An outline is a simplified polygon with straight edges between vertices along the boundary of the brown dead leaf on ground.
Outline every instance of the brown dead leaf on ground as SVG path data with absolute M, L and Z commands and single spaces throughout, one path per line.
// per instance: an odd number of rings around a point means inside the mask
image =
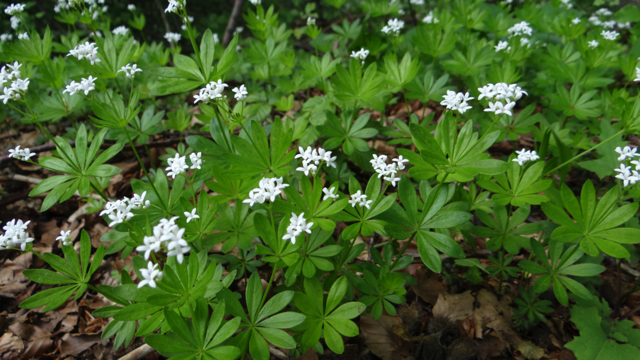
M 445 293 L 438 294 L 438 299 L 433 309 L 433 315 L 436 316 L 449 317 L 450 321 L 465 320 L 473 315 L 473 309 L 475 298 L 471 295 L 471 291 L 467 291 L 463 293 L 453 295 Z
M 502 300 L 498 300 L 497 296 L 482 288 L 476 297 L 479 306 L 474 310 L 474 316 L 476 323 L 476 337 L 481 338 L 486 328 L 494 330 L 497 337 L 504 340 L 514 348 L 522 341 L 518 335 L 514 331 L 511 323 L 511 319 L 513 314 L 511 309 L 508 304 L 511 300 L 505 296 Z
M 360 317 L 360 331 L 365 340 L 367 348 L 374 354 L 384 360 L 398 360 L 405 359 L 410 356 L 407 347 L 402 345 L 396 334 L 403 326 L 401 318 L 383 315 L 375 321 L 370 314 L 365 314 Z
M 481 339 L 477 339 L 476 341 L 478 345 L 478 351 L 477 356 L 478 360 L 484 360 L 500 356 L 507 351 L 506 346 L 503 341 L 494 336 L 489 335 Z
M 447 287 L 441 282 L 441 276 L 425 267 L 416 270 L 415 277 L 417 285 L 412 285 L 413 291 L 423 300 L 431 305 L 435 305 L 441 293 L 446 293 Z
M 39 327 L 21 322 L 17 322 L 8 327 L 10 331 L 27 343 L 25 350 L 21 355 L 22 358 L 27 359 L 37 357 L 44 354 L 49 351 L 50 351 L 53 345 L 52 335 L 50 332 Z
M 108 344 L 109 340 L 102 340 L 99 335 L 94 335 L 74 334 L 74 335 L 67 333 L 62 338 L 60 353 L 61 356 L 73 355 L 77 357 L 83 352 L 91 347 L 96 344 L 100 344 L 104 346 Z
M 545 356 L 544 350 L 529 341 L 524 341 L 518 344 L 516 348 L 516 352 L 518 352 L 527 359 L 533 359 L 537 360 Z
M 17 257 L 13 260 L 6 260 L 2 267 L 5 269 L 9 269 L 14 271 L 14 274 L 23 270 L 27 269 L 31 266 L 33 255 L 30 251 L 26 253 L 22 254 Z

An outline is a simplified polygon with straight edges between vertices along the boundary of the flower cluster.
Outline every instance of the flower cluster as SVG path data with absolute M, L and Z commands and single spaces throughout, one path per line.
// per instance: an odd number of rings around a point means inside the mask
M 298 216 L 294 213 L 292 213 L 289 226 L 287 228 L 287 234 L 283 235 L 283 240 L 290 239 L 292 244 L 295 244 L 296 240 L 296 237 L 300 235 L 304 232 L 311 234 L 311 228 L 314 224 L 313 222 L 307 223 L 304 217 L 304 212 Z
M 335 185 L 334 187 L 328 188 L 323 188 L 323 193 L 325 194 L 323 198 L 323 202 L 324 201 L 328 199 L 335 199 L 339 198 L 339 195 L 335 193 L 336 189 Z
M 122 35 L 122 36 L 126 35 L 129 31 L 129 29 L 125 26 L 118 26 L 112 30 L 112 33 L 115 35 Z
M 140 274 L 143 279 L 138 285 L 138 289 L 147 285 L 152 288 L 156 288 L 156 281 L 160 281 L 163 276 L 163 272 L 158 269 L 157 270 L 158 264 L 153 264 L 150 260 L 146 269 L 144 268 L 140 269 Z
M 350 57 L 353 58 L 360 60 L 362 60 L 361 61 L 363 65 L 365 60 L 369 54 L 369 50 L 367 50 L 363 48 L 362 48 L 358 51 L 352 51 Z
M 10 19 L 10 25 L 12 29 L 17 30 L 21 21 L 21 19 L 15 16 L 12 16 Z
M 125 197 L 121 200 L 112 201 L 107 203 L 104 210 L 100 214 L 100 216 L 107 215 L 111 222 L 108 226 L 112 227 L 117 224 L 130 220 L 134 215 L 131 210 L 138 209 L 147 209 L 150 205 L 150 201 L 145 199 L 146 191 L 140 195 L 136 194 L 130 199 Z
M 516 24 L 512 26 L 512 27 L 508 29 L 509 37 L 526 35 L 528 36 L 532 36 L 532 34 L 533 30 L 528 22 L 524 21 L 521 22 Z
M 308 17 L 307 20 L 307 26 L 316 25 L 316 19 L 311 17 Z
M 440 104 L 444 106 L 448 109 L 453 111 L 457 110 L 462 114 L 468 110 L 472 108 L 467 102 L 475 98 L 469 96 L 469 92 L 465 93 L 459 92 L 458 94 L 454 91 L 448 90 L 446 95 L 443 95 L 444 99 Z
M 184 5 L 186 5 L 186 0 L 169 0 L 169 3 L 166 9 L 165 8 L 165 13 L 168 12 L 178 13 L 179 11 L 183 9 Z
M 399 35 L 400 30 L 403 29 L 404 25 L 404 21 L 400 20 L 396 18 L 397 19 L 392 19 L 388 21 L 388 24 L 383 27 L 381 31 L 387 34 L 391 33 L 395 35 Z
M 370 162 L 375 170 L 378 174 L 378 178 L 383 177 L 384 180 L 390 182 L 392 186 L 396 186 L 396 182 L 400 181 L 400 178 L 396 177 L 397 172 L 406 169 L 404 164 L 410 161 L 400 156 L 397 158 L 393 159 L 391 164 L 386 163 L 387 159 L 387 155 L 379 155 L 374 154 L 373 158 Z
M 636 67 L 636 78 L 633 80 L 636 82 L 640 81 L 640 67 Z
M 604 39 L 612 41 L 616 40 L 619 35 L 620 34 L 616 31 L 611 31 L 603 30 L 601 33 L 601 37 L 602 35 Z
M 225 83 L 224 84 L 220 78 L 217 82 L 213 81 L 207 84 L 205 88 L 200 89 L 199 94 L 194 95 L 195 103 L 199 101 L 207 102 L 211 100 L 221 99 L 223 96 L 222 94 L 225 88 L 229 86 Z
M 613 170 L 619 173 L 615 177 L 623 181 L 623 185 L 626 187 L 630 184 L 634 184 L 640 180 L 640 175 L 638 171 L 640 171 L 640 161 L 636 160 L 631 160 L 636 157 L 640 157 L 640 153 L 637 153 L 637 148 L 632 148 L 629 146 L 625 146 L 624 148 L 618 147 L 615 150 L 620 156 L 616 159 L 621 162 L 621 163 L 619 168 Z M 630 164 L 635 165 L 635 169 L 632 168 L 632 166 L 627 166 L 624 162 L 631 159 Z
M 243 84 L 238 87 L 232 89 L 233 92 L 235 93 L 234 98 L 239 101 L 241 101 L 245 100 L 248 94 L 248 92 L 244 84 Z
M 130 79 L 134 79 L 135 73 L 140 72 L 144 71 L 143 70 L 138 68 L 136 63 L 132 65 L 128 63 L 128 64 L 122 67 L 117 73 L 124 72 L 125 76 Z
M 299 147 L 299 152 L 294 158 L 302 158 L 302 167 L 295 168 L 298 171 L 304 172 L 307 177 L 310 173 L 315 174 L 322 161 L 326 162 L 327 166 L 336 168 L 335 161 L 337 157 L 331 157 L 331 151 L 326 151 L 324 148 L 314 149 L 310 146 L 305 150 L 301 147 Z
M 176 175 L 182 174 L 188 169 L 201 169 L 202 162 L 201 157 L 202 153 L 201 152 L 197 153 L 190 153 L 190 159 L 192 163 L 191 168 L 186 162 L 186 156 L 181 157 L 177 152 L 173 158 L 167 159 L 168 167 L 164 169 L 167 171 L 167 175 L 175 179 Z
M 511 109 L 516 105 L 516 101 L 520 99 L 523 95 L 527 95 L 529 94 L 516 84 L 499 83 L 495 84 L 490 83 L 478 89 L 480 93 L 478 100 L 485 98 L 489 99 L 489 107 L 483 111 L 488 112 L 492 112 L 497 115 L 502 114 L 512 115 Z
M 13 39 L 13 35 L 11 34 L 3 33 L 5 34 L 0 34 L 0 42 L 4 42 L 9 41 Z
M 367 200 L 367 196 L 366 194 L 362 194 L 361 189 L 356 192 L 357 193 L 351 194 L 351 199 L 349 200 L 349 204 L 351 204 L 353 208 L 357 205 L 360 207 L 365 207 L 370 210 L 370 206 L 373 201 L 371 200 Z
M 179 227 L 175 222 L 178 218 L 177 216 L 170 219 L 161 219 L 159 224 L 154 227 L 152 236 L 145 236 L 143 240 L 143 244 L 135 249 L 139 252 L 144 252 L 145 261 L 149 259 L 151 252 L 157 252 L 161 250 L 164 245 L 167 251 L 167 256 L 176 256 L 176 260 L 181 264 L 184 258 L 184 254 L 189 252 L 190 248 L 187 242 L 183 237 L 185 230 Z
M 61 230 L 60 235 L 54 240 L 63 242 L 62 243 L 62 245 L 67 246 L 72 244 L 73 242 L 70 236 L 71 232 L 70 230 L 68 231 Z
M 127 9 L 130 11 L 135 11 L 136 9 L 136 8 L 135 4 L 128 4 Z
M 22 33 L 19 33 L 18 35 L 18 39 L 21 40 L 29 40 L 30 38 L 28 33 L 26 32 Z
M 7 7 L 4 9 L 5 14 L 10 15 L 15 15 L 20 13 L 23 12 L 26 5 L 24 4 L 12 4 Z
M 23 65 L 16 61 L 12 64 L 14 65 L 8 64 L 0 69 L 0 85 L 3 85 L 11 80 L 11 84 L 8 88 L 3 86 L 3 94 L 0 95 L 0 98 L 4 105 L 10 100 L 17 100 L 21 99 L 28 89 L 29 84 L 30 82 L 28 78 L 24 79 L 21 79 L 21 74 L 20 67 Z M 6 69 L 10 69 L 10 71 Z
M 15 248 L 20 247 L 20 249 L 24 251 L 26 248 L 27 243 L 33 242 L 33 238 L 29 237 L 29 235 L 26 231 L 28 225 L 31 221 L 24 222 L 20 220 L 13 219 L 13 220 L 5 224 L 4 228 L 4 234 L 0 236 L 0 251 L 9 248 Z
M 194 19 L 195 18 L 191 16 L 187 16 L 187 21 L 188 19 L 189 23 L 193 23 Z M 187 31 L 187 29 L 188 29 L 186 24 L 182 24 L 184 25 L 181 25 L 181 29 L 185 31 Z
M 428 24 L 434 23 L 432 24 L 439 23 L 439 19 L 435 18 L 433 11 L 430 11 L 423 19 L 422 21 L 425 23 L 430 23 Z
M 18 159 L 18 160 L 27 161 L 32 157 L 36 155 L 36 153 L 31 153 L 29 148 L 20 149 L 20 145 L 19 145 L 14 149 L 9 149 L 9 157 L 12 157 Z
M 255 6 L 256 5 L 261 4 L 261 0 L 249 0 L 251 4 Z
M 588 42 L 588 44 L 589 48 L 594 49 L 598 47 L 599 46 L 599 42 L 596 40 L 592 40 Z
M 66 0 L 57 0 L 57 4 L 54 7 L 54 12 L 59 13 L 63 10 L 69 10 L 70 8 L 69 2 Z
M 245 199 L 242 203 L 247 203 L 252 207 L 256 202 L 262 204 L 268 199 L 272 202 L 275 201 L 276 196 L 282 194 L 284 188 L 288 187 L 289 184 L 283 184 L 283 178 L 281 177 L 279 178 L 265 178 L 261 179 L 259 183 L 259 187 L 254 189 L 249 192 L 249 199 Z
M 535 161 L 541 158 L 537 155 L 536 151 L 530 151 L 523 148 L 521 151 L 516 151 L 517 157 L 518 158 L 511 160 L 515 162 L 516 162 L 521 166 L 523 166 L 526 162 L 531 161 Z
M 74 49 L 70 50 L 68 56 L 74 56 L 79 60 L 86 59 L 90 61 L 91 65 L 93 65 L 97 62 L 102 61 L 98 57 L 98 49 L 95 44 L 96 43 L 84 42 L 86 43 L 77 45 Z
M 73 81 L 67 86 L 63 93 L 69 93 L 70 95 L 74 95 L 79 92 L 84 92 L 85 96 L 88 96 L 89 92 L 95 89 L 95 80 L 98 79 L 91 76 L 85 79 L 81 79 L 80 83 Z
M 168 32 L 164 35 L 164 38 L 171 43 L 176 43 L 180 41 L 182 36 L 182 35 L 178 33 Z

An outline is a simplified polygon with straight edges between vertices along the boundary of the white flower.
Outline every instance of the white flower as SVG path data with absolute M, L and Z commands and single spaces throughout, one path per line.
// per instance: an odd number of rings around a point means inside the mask
M 531 36 L 533 30 L 530 26 L 525 20 L 521 22 L 514 25 L 510 28 L 508 30 L 509 35 L 510 33 L 510 37 L 514 36 L 518 36 L 525 35 Z
M 239 34 L 243 32 L 244 28 L 242 27 L 236 27 L 235 32 L 234 30 L 234 34 Z
M 435 23 L 439 23 L 439 19 L 435 18 L 433 11 L 430 11 L 428 15 L 424 17 L 422 21 L 425 23 L 430 23 L 428 24 Z
M 173 236 L 169 242 L 167 246 L 168 251 L 166 256 L 176 256 L 176 260 L 177 260 L 179 264 L 182 264 L 184 258 L 184 254 L 188 253 L 190 250 L 188 243 L 182 237 L 184 233 L 185 229 L 179 229 Z
M 224 84 L 220 78 L 217 82 L 213 81 L 207 84 L 205 88 L 200 89 L 199 94 L 194 95 L 195 101 L 196 104 L 199 101 L 207 102 L 211 100 L 221 99 L 223 96 L 222 94 L 225 88 L 229 86 L 225 83 Z
M 12 16 L 10 19 L 10 25 L 12 29 L 17 30 L 21 21 L 20 18 L 16 17 L 17 16 Z
M 143 279 L 138 285 L 138 288 L 140 288 L 147 285 L 152 288 L 156 288 L 156 281 L 160 281 L 163 276 L 163 272 L 158 269 L 157 270 L 158 264 L 153 264 L 150 260 L 146 269 L 140 269 L 140 273 Z
M 502 50 L 510 48 L 508 47 L 509 43 L 506 41 L 499 41 L 497 45 L 494 46 L 496 52 L 498 52 Z
M 13 35 L 11 34 L 3 33 L 5 34 L 0 34 L 0 42 L 5 42 L 13 39 Z
M 362 196 L 361 190 L 358 190 L 357 192 L 351 195 L 351 199 L 349 200 L 349 204 L 351 204 L 353 208 L 354 207 L 359 203 L 363 195 Z M 366 200 L 366 196 L 365 194 L 365 198 Z
M 382 28 L 382 32 L 386 34 L 393 33 L 393 34 L 398 35 L 400 31 L 404 26 L 404 21 L 400 20 L 396 18 L 397 19 L 393 19 L 389 20 L 387 25 Z
M 256 5 L 261 4 L 261 0 L 249 0 L 252 5 Z
M 176 43 L 181 40 L 182 35 L 177 33 L 169 32 L 167 32 L 164 36 L 165 39 L 171 43 Z
M 602 36 L 607 40 L 614 41 L 619 35 L 620 34 L 616 31 L 611 31 L 603 30 L 601 33 Z
M 4 234 L 0 236 L 0 250 L 12 247 L 20 247 L 23 252 L 26 248 L 26 245 L 34 240 L 34 239 L 29 236 L 26 231 L 27 230 L 27 226 L 31 221 L 24 222 L 19 219 L 14 219 L 4 225 Z
M 18 39 L 21 40 L 29 40 L 30 38 L 28 33 L 26 32 L 18 34 Z
M 578 17 L 572 20 L 572 25 L 576 25 L 580 23 L 581 21 L 582 20 Z
M 322 161 L 326 162 L 327 166 L 336 168 L 335 159 L 336 161 L 337 157 L 331 157 L 331 151 L 326 151 L 324 148 L 314 149 L 309 146 L 306 150 L 299 146 L 299 152 L 294 158 L 303 158 L 302 166 L 295 170 L 304 172 L 308 176 L 309 172 L 315 174 L 320 165 Z
M 186 222 L 188 223 L 192 220 L 201 218 L 196 213 L 196 208 L 195 208 L 190 212 L 184 212 L 184 214 L 186 217 Z
M 600 16 L 609 16 L 613 15 L 613 12 L 606 8 L 602 8 L 598 10 L 594 13 Z
M 328 199 L 335 199 L 339 198 L 339 195 L 335 194 L 336 187 L 331 187 L 333 188 L 323 188 L 323 193 L 326 195 L 323 197 L 323 201 L 327 200 Z
M 318 168 L 315 164 L 308 163 L 304 161 L 303 160 L 302 167 L 298 167 L 297 166 L 296 171 L 299 171 L 304 172 L 305 176 L 308 176 L 310 172 L 314 176 Z
M 599 42 L 597 40 L 593 40 L 588 42 L 588 46 L 592 49 L 596 48 L 597 46 L 598 48 Z
M 355 58 L 361 60 L 363 64 L 365 60 L 369 54 L 369 50 L 367 50 L 363 48 L 360 49 L 358 52 L 352 51 L 350 57 Z
M 539 157 L 536 152 L 537 151 L 529 151 L 525 149 L 520 150 L 522 151 L 516 151 L 516 154 L 518 154 L 518 158 L 511 160 L 515 162 L 516 162 L 521 166 L 525 164 L 526 162 L 530 161 L 534 161 L 539 159 Z
M 637 171 L 631 169 L 631 167 L 628 167 L 624 164 L 620 164 L 620 168 L 616 168 L 613 170 L 620 173 L 614 177 L 623 181 L 623 186 L 627 186 L 630 184 L 634 184 L 640 180 L 640 176 Z
M 420 6 L 424 5 L 424 0 L 410 0 L 410 4 Z
M 90 75 L 89 77 L 85 79 L 81 79 L 81 81 L 79 85 L 77 85 L 77 91 L 83 91 L 86 97 L 88 95 L 90 91 L 95 90 L 95 85 L 94 83 L 97 78 L 95 78 Z
M 136 6 L 133 4 L 128 4 L 127 9 L 130 11 L 134 11 L 136 10 Z
M 5 14 L 10 15 L 14 15 L 23 12 L 26 5 L 24 4 L 12 4 L 7 7 L 4 9 Z
M 125 197 L 123 200 L 118 200 L 106 203 L 103 211 L 99 214 L 100 216 L 107 215 L 110 220 L 109 227 L 122 223 L 131 219 L 134 215 L 131 211 L 133 208 L 128 198 Z
M 63 92 L 64 93 L 69 93 L 69 95 L 75 95 L 79 90 L 80 83 L 76 82 L 77 81 L 72 81 L 69 85 L 68 84 Z
M 202 154 L 201 152 L 195 153 L 191 153 L 190 156 L 189 156 L 192 163 L 190 169 L 194 170 L 197 169 L 201 169 L 202 162 L 201 158 Z
M 294 213 L 292 213 L 289 226 L 287 228 L 287 234 L 283 235 L 283 240 L 290 239 L 292 244 L 295 244 L 296 240 L 296 237 L 300 235 L 304 232 L 311 234 L 311 228 L 314 224 L 313 222 L 307 223 L 304 217 L 304 212 L 298 216 Z
M 128 199 L 129 205 L 130 205 L 132 209 L 145 209 L 149 207 L 150 206 L 150 202 L 149 200 L 145 200 L 146 192 L 145 190 L 141 195 L 136 194 L 134 193 L 133 197 L 130 199 Z M 125 199 L 127 199 L 126 196 Z
M 311 17 L 308 17 L 307 20 L 307 26 L 316 25 L 316 19 Z
M 443 96 L 444 100 L 439 104 L 446 106 L 446 108 L 453 111 L 458 110 L 462 114 L 468 110 L 472 108 L 466 101 L 474 99 L 473 97 L 470 97 L 468 91 L 466 94 L 461 92 L 457 93 L 454 91 L 448 90 L 446 95 Z
M 401 155 L 397 158 L 392 160 L 392 161 L 397 163 L 397 169 L 400 170 L 404 170 L 405 168 L 404 164 L 405 162 L 408 163 L 409 161 L 408 159 L 404 159 L 402 155 Z
M 165 9 L 165 13 L 168 12 L 178 13 L 183 7 L 183 4 L 186 4 L 186 0 L 180 0 L 182 1 L 174 0 L 169 0 L 169 3 L 167 8 Z
M 241 101 L 245 100 L 248 94 L 247 90 L 244 84 L 243 84 L 238 87 L 232 89 L 233 92 L 235 93 L 234 98 L 239 101 Z
M 112 33 L 115 35 L 126 35 L 129 31 L 129 29 L 127 27 L 123 26 L 118 26 L 112 30 Z
M 268 199 L 272 202 L 275 201 L 276 196 L 282 194 L 283 189 L 289 186 L 289 184 L 284 184 L 282 176 L 279 178 L 265 178 L 261 179 L 259 183 L 259 187 L 254 189 L 249 192 L 249 199 L 245 199 L 242 203 L 247 203 L 252 207 L 256 202 L 262 204 Z
M 117 73 L 124 72 L 125 76 L 130 79 L 134 79 L 135 73 L 140 72 L 144 71 L 143 70 L 138 68 L 136 63 L 132 65 L 128 63 L 128 64 L 122 67 Z
M 36 155 L 36 153 L 31 153 L 29 148 L 22 149 L 21 150 L 19 145 L 14 149 L 9 149 L 9 157 L 12 157 L 18 159 L 18 160 L 27 161 L 32 157 Z
M 385 155 L 379 155 L 373 154 L 373 158 L 370 162 L 377 173 L 379 178 L 383 178 L 384 180 L 390 182 L 392 186 L 396 186 L 396 182 L 400 181 L 400 177 L 396 177 L 398 170 L 404 170 L 405 168 L 404 163 L 409 161 L 401 156 L 399 158 L 393 159 L 391 164 L 386 164 L 387 156 Z M 365 205 L 360 205 L 363 206 L 369 206 Z
M 70 230 L 68 231 L 61 231 L 59 236 L 54 240 L 58 241 L 62 241 L 62 245 L 66 245 L 64 246 L 71 245 L 72 243 L 72 241 L 70 237 L 71 232 Z
M 629 146 L 625 146 L 624 148 L 618 147 L 615 148 L 615 153 L 616 151 L 620 155 L 617 160 L 619 161 L 623 161 L 627 159 L 627 158 L 631 158 L 631 159 L 636 156 L 640 156 L 640 154 L 637 154 L 637 148 L 632 148 Z
M 167 159 L 168 167 L 164 169 L 167 171 L 167 175 L 175 179 L 176 176 L 185 172 L 189 167 L 186 163 L 186 156 L 180 156 L 177 152 L 174 158 Z
M 636 161 L 638 160 L 634 161 L 631 161 L 631 165 L 632 164 L 636 165 L 635 170 L 640 170 L 640 161 Z
M 71 50 L 67 56 L 74 56 L 79 60 L 86 59 L 90 61 L 91 65 L 93 65 L 97 62 L 102 61 L 97 57 L 98 53 L 98 49 L 94 43 L 85 42 L 84 44 L 78 44 L 75 48 Z
M 214 33 L 213 35 L 214 43 L 217 44 L 220 42 L 219 37 L 217 33 Z

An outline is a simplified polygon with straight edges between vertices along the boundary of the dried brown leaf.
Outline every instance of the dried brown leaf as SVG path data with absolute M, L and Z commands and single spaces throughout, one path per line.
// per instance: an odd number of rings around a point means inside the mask
M 417 285 L 412 285 L 413 291 L 424 301 L 432 305 L 436 304 L 440 294 L 445 293 L 447 289 L 445 285 L 442 283 L 440 275 L 430 270 L 426 267 L 422 267 L 415 272 L 415 277 Z
M 384 360 L 397 360 L 406 358 L 410 355 L 405 346 L 400 345 L 394 330 L 403 326 L 402 321 L 397 317 L 392 317 L 387 315 L 383 315 L 375 321 L 369 313 L 360 317 L 360 330 L 368 349 L 374 354 Z
M 438 299 L 433 309 L 433 315 L 436 316 L 449 317 L 450 321 L 463 320 L 472 316 L 473 314 L 473 305 L 475 300 L 470 291 L 467 291 L 461 294 L 452 295 L 445 293 L 438 294 Z
M 544 350 L 529 341 L 522 341 L 515 349 L 526 358 L 529 359 L 533 359 L 537 360 L 545 356 Z

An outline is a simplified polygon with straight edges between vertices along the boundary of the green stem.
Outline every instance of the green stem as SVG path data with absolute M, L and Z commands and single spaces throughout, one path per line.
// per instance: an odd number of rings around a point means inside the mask
M 109 201 L 109 200 L 104 193 L 91 182 L 90 181 L 90 186 L 107 202 Z
M 166 210 L 168 210 L 168 208 L 164 202 L 164 201 L 157 190 L 154 183 L 151 178 L 146 168 L 141 160 L 137 151 L 128 132 L 125 127 L 125 129 L 124 130 L 130 145 L 139 163 L 153 190 L 165 209 Z
M 203 76 L 203 78 L 205 73 L 204 69 L 200 56 L 199 49 L 197 46 L 190 22 L 188 18 L 188 15 L 185 8 L 185 10 L 183 20 L 187 27 L 188 35 L 196 56 L 196 59 L 200 69 Z
M 566 161 L 560 165 L 549 171 L 544 175 L 547 175 L 559 169 L 579 158 L 590 152 L 595 150 L 601 146 L 612 140 L 616 138 L 624 133 L 624 129 L 618 132 L 612 136 L 603 141 L 591 148 L 577 155 Z
M 390 267 L 390 269 L 394 269 L 393 268 L 399 260 L 404 254 L 409 245 L 413 240 L 414 239 L 417 232 L 414 232 L 406 242 L 396 257 L 396 258 Z
M 260 309 L 261 309 L 265 302 L 271 287 L 277 268 L 274 265 L 273 270 L 270 279 L 267 285 L 267 287 L 264 293 L 259 307 L 257 308 Z

